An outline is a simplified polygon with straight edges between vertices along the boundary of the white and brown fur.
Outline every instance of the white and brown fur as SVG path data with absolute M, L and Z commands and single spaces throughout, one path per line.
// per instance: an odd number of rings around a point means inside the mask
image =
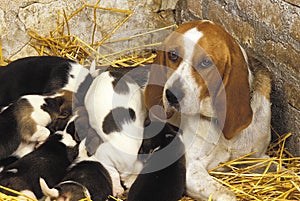
M 36 145 L 45 141 L 50 134 L 50 130 L 46 126 L 55 120 L 65 118 L 60 115 L 66 113 L 71 113 L 72 109 L 72 92 L 68 91 L 63 91 L 52 95 L 27 95 L 23 96 L 18 100 L 14 102 L 4 109 L 0 114 L 0 159 L 3 159 L 12 155 L 17 157 L 21 157 L 33 150 Z
M 162 105 L 168 116 L 174 113 L 180 113 L 181 117 L 180 127 L 183 132 L 183 136 L 186 152 L 186 191 L 188 195 L 196 199 L 207 199 L 211 194 L 214 201 L 231 201 L 236 200 L 235 194 L 215 180 L 209 175 L 208 170 L 219 165 L 219 164 L 252 152 L 256 152 L 252 157 L 267 157 L 265 153 L 270 141 L 270 121 L 271 115 L 270 104 L 270 76 L 264 71 L 258 70 L 253 77 L 249 67 L 250 63 L 245 52 L 233 38 L 220 26 L 212 22 L 204 20 L 188 22 L 182 25 L 164 41 L 162 48 L 158 53 L 155 64 L 168 67 L 174 72 L 165 72 L 164 68 L 151 69 L 149 81 L 145 91 L 145 101 L 148 109 L 155 105 Z M 151 83 L 163 82 L 163 86 L 155 86 Z
M 142 143 L 143 135 L 143 127 L 145 116 L 145 109 L 143 103 L 143 98 L 142 91 L 137 83 L 127 76 L 117 72 L 111 72 L 107 71 L 100 74 L 93 82 L 87 93 L 85 101 L 85 105 L 89 115 L 89 121 L 91 126 L 98 134 L 104 142 L 100 145 L 95 154 L 96 157 L 107 170 L 109 173 L 112 180 L 114 195 L 119 195 L 123 193 L 124 189 L 121 184 L 121 181 L 124 182 L 125 187 L 129 188 L 142 167 L 142 163 L 137 160 L 138 151 Z

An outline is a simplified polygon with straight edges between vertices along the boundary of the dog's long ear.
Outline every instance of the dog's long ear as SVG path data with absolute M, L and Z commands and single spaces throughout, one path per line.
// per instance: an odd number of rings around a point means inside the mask
M 233 40 L 230 53 L 228 56 L 228 61 L 225 68 L 225 72 L 223 76 L 223 84 L 220 88 L 215 100 L 215 106 L 219 125 L 223 132 L 225 138 L 230 139 L 236 135 L 239 132 L 245 128 L 248 127 L 252 120 L 253 113 L 250 104 L 250 88 L 248 78 L 248 74 L 247 63 L 239 46 Z
M 164 111 L 158 109 L 157 112 L 153 106 L 157 105 L 161 106 L 163 105 L 162 100 L 163 91 L 167 78 L 167 73 L 165 53 L 163 50 L 157 50 L 157 55 L 154 62 L 151 66 L 148 82 L 145 88 L 144 95 L 145 104 L 147 109 L 149 110 L 151 109 L 155 116 L 160 117 L 165 114 L 160 114 Z

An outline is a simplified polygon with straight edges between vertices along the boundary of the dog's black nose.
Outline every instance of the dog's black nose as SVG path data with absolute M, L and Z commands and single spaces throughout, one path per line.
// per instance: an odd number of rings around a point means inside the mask
M 167 89 L 166 92 L 166 97 L 171 106 L 179 106 L 179 102 L 183 99 L 184 95 L 184 94 L 181 89 L 170 88 L 172 89 Z

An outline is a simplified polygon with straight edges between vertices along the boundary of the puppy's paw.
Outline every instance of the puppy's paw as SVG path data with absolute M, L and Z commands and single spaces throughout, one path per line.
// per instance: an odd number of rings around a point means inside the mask
M 45 127 L 37 125 L 37 129 L 35 133 L 31 136 L 30 141 L 33 142 L 43 142 L 48 138 L 50 134 L 50 130 Z

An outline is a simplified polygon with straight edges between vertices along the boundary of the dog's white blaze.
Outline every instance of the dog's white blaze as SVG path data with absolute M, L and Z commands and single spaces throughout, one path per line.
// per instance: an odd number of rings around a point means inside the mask
M 184 45 L 184 56 L 183 60 L 187 62 L 191 65 L 192 63 L 192 56 L 193 58 L 195 48 L 198 43 L 198 42 L 203 35 L 204 34 L 196 29 L 198 28 L 192 28 L 192 29 L 186 32 L 183 36 L 184 40 L 183 39 Z
M 200 94 L 201 88 L 196 82 L 192 74 L 192 61 L 195 51 L 200 47 L 197 47 L 199 40 L 203 37 L 203 33 L 197 30 L 197 28 L 192 28 L 183 35 L 183 42 L 184 52 L 182 61 L 176 70 L 173 74 L 168 80 L 165 86 L 165 90 L 172 86 L 177 79 L 180 79 L 183 85 L 183 89 L 186 95 L 187 94 L 181 102 L 181 112 L 186 113 L 191 113 L 198 112 L 199 99 L 198 98 Z M 164 96 L 163 100 L 165 108 L 168 108 L 168 101 L 166 100 L 165 91 L 163 96 Z

